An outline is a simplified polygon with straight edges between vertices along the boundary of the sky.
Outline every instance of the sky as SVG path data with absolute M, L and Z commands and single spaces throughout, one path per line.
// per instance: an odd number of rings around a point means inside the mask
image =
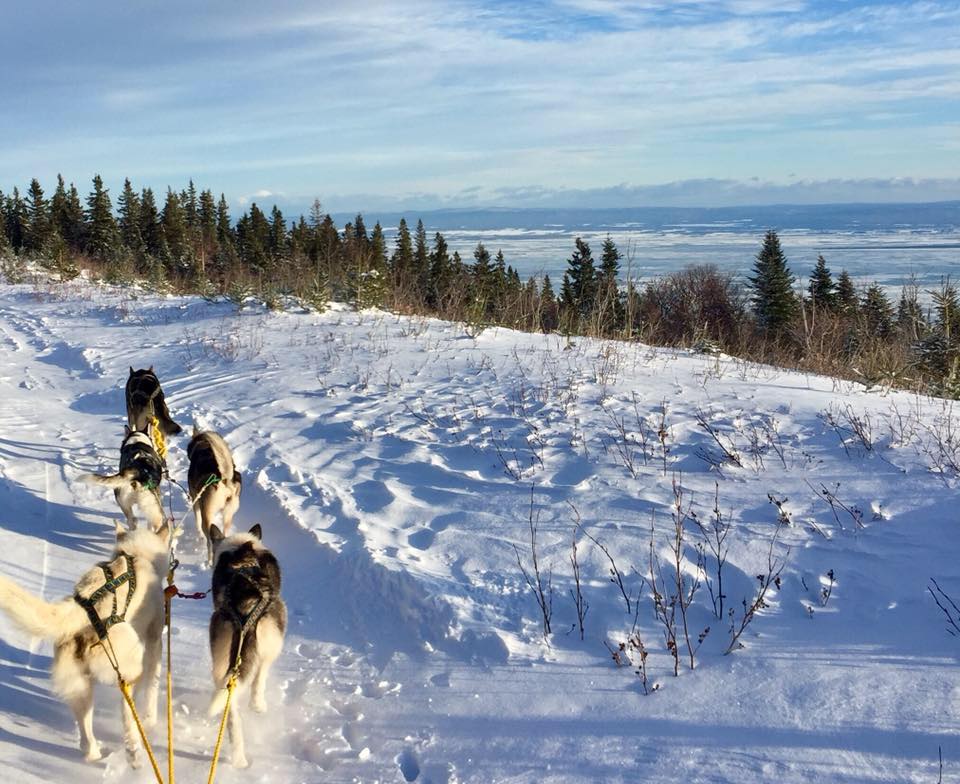
M 450 0 L 275 2 L 101 1 L 90 3 L 0 0 L 0 189 L 24 188 L 34 176 L 51 190 L 58 172 L 86 192 L 95 172 L 116 192 L 126 176 L 139 186 L 182 188 L 190 178 L 241 206 L 253 201 L 303 206 L 319 197 L 327 210 L 518 206 L 709 206 L 846 201 L 927 201 L 960 199 L 960 2 L 868 2 L 805 0 L 513 0 Z

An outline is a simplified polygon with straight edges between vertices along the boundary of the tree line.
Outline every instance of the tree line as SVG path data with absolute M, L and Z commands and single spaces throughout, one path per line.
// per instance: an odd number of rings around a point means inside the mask
M 267 214 L 254 202 L 234 221 L 224 196 L 196 188 L 192 180 L 182 192 L 169 188 L 160 199 L 150 188 L 135 189 L 128 178 L 114 204 L 99 175 L 85 198 L 60 176 L 50 196 L 34 178 L 23 196 L 17 188 L 0 198 L 0 255 L 19 263 L 30 259 L 69 278 L 85 267 L 111 282 L 147 281 L 156 288 L 207 295 L 225 294 L 237 302 L 254 295 L 275 308 L 289 295 L 322 309 L 331 298 L 360 308 L 379 307 L 397 312 L 435 315 L 475 326 L 500 325 L 523 330 L 637 340 L 662 345 L 687 346 L 877 383 L 922 389 L 954 397 L 960 396 L 960 306 L 956 289 L 947 282 L 932 295 L 933 309 L 925 313 L 916 286 L 905 286 L 896 308 L 878 284 L 859 291 L 845 270 L 835 280 L 823 256 L 818 257 L 805 291 L 799 291 L 775 231 L 767 232 L 748 279 L 744 282 L 706 262 L 645 282 L 621 279 L 622 253 L 610 236 L 603 241 L 596 260 L 589 243 L 578 237 L 557 292 L 549 276 L 522 279 L 499 250 L 494 254 L 479 242 L 468 260 L 451 250 L 440 231 L 429 237 L 421 220 L 413 230 L 402 218 L 390 248 L 380 223 L 368 229 L 361 213 L 340 229 L 316 200 L 308 215 L 289 220 L 275 204 Z

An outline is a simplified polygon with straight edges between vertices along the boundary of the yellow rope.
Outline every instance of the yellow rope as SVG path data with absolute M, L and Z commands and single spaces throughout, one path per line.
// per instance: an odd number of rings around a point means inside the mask
M 174 771 L 173 714 L 172 691 L 172 635 L 171 612 L 171 601 L 177 590 L 173 583 L 174 571 L 170 569 L 167 576 L 168 586 L 164 593 L 165 603 L 165 617 L 167 628 L 166 694 L 168 758 L 168 784 L 174 784 L 175 780 Z
M 130 709 L 141 738 L 144 747 L 149 759 L 158 784 L 164 784 L 161 772 L 136 709 L 135 703 L 131 694 L 129 684 L 118 674 L 120 690 L 126 702 Z
M 233 692 L 237 684 L 237 677 L 235 673 L 231 673 L 230 677 L 227 684 L 227 696 L 223 715 L 219 727 L 216 743 L 214 748 L 212 760 L 207 782 L 207 784 L 213 784 L 214 781 L 225 729 L 230 709 Z
M 236 687 L 242 659 L 241 654 L 246 631 L 240 629 L 236 656 L 227 684 L 227 695 L 223 715 L 220 723 L 207 783 L 213 784 L 223 739 L 224 732 L 229 714 L 233 692 Z
M 155 416 L 150 418 L 151 432 L 151 438 L 158 455 L 164 463 L 166 462 L 167 448 L 164 434 L 162 430 L 159 426 L 159 419 Z

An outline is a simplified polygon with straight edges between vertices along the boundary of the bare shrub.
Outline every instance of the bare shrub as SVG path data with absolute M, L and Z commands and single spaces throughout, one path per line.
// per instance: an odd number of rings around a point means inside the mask
M 518 547 L 514 545 L 515 554 L 519 568 L 524 579 L 535 599 L 540 612 L 544 640 L 548 639 L 551 632 L 551 625 L 553 606 L 552 569 L 548 568 L 545 576 L 541 569 L 537 547 L 537 535 L 539 524 L 539 510 L 534 511 L 534 489 L 531 485 L 531 494 L 528 517 L 528 526 L 530 545 L 530 555 L 532 575 L 524 565 Z

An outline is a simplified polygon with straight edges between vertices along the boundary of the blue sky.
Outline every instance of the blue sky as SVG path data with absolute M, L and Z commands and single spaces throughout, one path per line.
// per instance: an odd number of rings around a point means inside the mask
M 874 2 L 762 0 L 600 0 L 341 2 L 20 2 L 2 0 L 0 92 L 0 189 L 26 185 L 34 175 L 50 188 L 58 171 L 85 191 L 96 171 L 116 190 L 125 175 L 139 185 L 183 187 L 189 177 L 240 205 L 254 200 L 302 206 L 318 196 L 329 210 L 501 205 L 550 206 L 718 205 L 779 202 L 932 200 L 960 198 L 960 2 Z

